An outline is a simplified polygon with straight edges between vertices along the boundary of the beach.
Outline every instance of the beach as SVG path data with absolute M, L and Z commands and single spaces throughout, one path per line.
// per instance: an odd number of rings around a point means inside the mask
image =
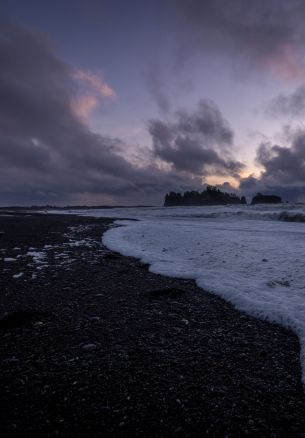
M 0 214 L 0 246 L 1 292 L 0 305 L 1 365 L 1 436 L 18 437 L 139 437 L 264 436 L 305 436 L 305 396 L 301 379 L 300 348 L 297 336 L 281 326 L 246 315 L 219 297 L 197 287 L 194 281 L 167 277 L 149 272 L 148 266 L 135 259 L 111 251 L 102 244 L 102 234 L 115 223 L 112 219 L 13 211 Z

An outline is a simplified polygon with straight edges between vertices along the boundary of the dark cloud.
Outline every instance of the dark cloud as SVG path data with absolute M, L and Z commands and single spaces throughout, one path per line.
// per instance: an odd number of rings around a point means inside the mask
M 299 64 L 300 59 L 298 51 L 302 47 L 305 37 L 305 29 L 303 23 L 305 8 L 304 2 L 297 0 L 272 0 L 268 1 L 262 0 L 249 1 L 239 0 L 191 0 L 187 1 L 181 0 L 173 0 L 172 3 L 180 8 L 179 39 L 181 46 L 180 56 L 187 56 L 195 50 L 208 49 L 219 50 L 229 55 L 233 53 L 245 57 L 252 65 L 257 64 L 266 67 L 283 76 L 289 77 L 304 74 L 304 66 Z
M 164 82 L 161 78 L 160 69 L 156 66 L 151 67 L 146 75 L 146 79 L 149 91 L 152 97 L 156 103 L 161 112 L 165 114 L 169 113 L 171 106 L 169 97 L 166 91 L 166 87 Z
M 122 141 L 93 133 L 77 115 L 73 107 L 76 90 L 73 75 L 73 69 L 57 56 L 51 43 L 45 35 L 37 31 L 24 29 L 14 24 L 2 23 L 0 34 L 0 192 L 2 203 L 63 203 L 89 199 L 95 203 L 104 201 L 125 203 L 138 202 L 154 202 L 161 200 L 164 192 L 172 188 L 179 189 L 198 186 L 199 181 L 196 177 L 179 173 L 175 171 L 166 172 L 161 170 L 153 163 L 145 168 L 136 166 L 129 162 L 123 154 L 126 147 Z
M 261 180 L 267 182 L 274 184 L 289 185 L 305 184 L 305 165 L 304 161 L 305 157 L 305 133 L 299 133 L 295 138 L 291 146 L 292 147 L 284 147 L 277 145 L 261 144 L 257 152 L 257 161 L 263 166 L 264 170 Z
M 293 118 L 304 118 L 305 114 L 305 85 L 301 85 L 292 93 L 287 95 L 281 94 L 276 97 L 268 104 L 267 109 L 267 114 L 274 116 L 281 116 Z
M 178 171 L 184 171 L 203 176 L 211 174 L 230 175 L 235 175 L 243 168 L 243 164 L 231 158 L 231 151 L 233 140 L 233 132 L 228 123 L 223 117 L 220 111 L 212 101 L 202 99 L 199 102 L 196 111 L 190 113 L 182 109 L 176 113 L 176 120 L 172 123 L 166 123 L 159 120 L 151 120 L 149 127 L 149 131 L 152 137 L 153 141 L 154 152 L 156 156 L 169 163 Z
M 259 179 L 251 176 L 240 180 L 240 191 L 248 193 L 262 192 L 275 193 L 282 195 L 284 199 L 293 200 L 304 199 L 305 193 L 305 131 L 298 131 L 295 134 L 290 147 L 285 147 L 268 143 L 262 143 L 257 150 L 257 162 L 264 168 Z

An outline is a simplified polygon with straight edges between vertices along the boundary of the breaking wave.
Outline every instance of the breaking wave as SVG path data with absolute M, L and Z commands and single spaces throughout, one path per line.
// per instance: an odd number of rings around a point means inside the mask
M 295 213 L 295 214 L 287 212 L 288 211 L 284 211 L 280 213 L 278 219 L 282 221 L 289 222 L 305 222 L 305 214 L 303 213 Z
M 202 214 L 203 213 L 196 214 L 186 215 L 175 215 L 175 217 L 179 217 L 183 218 L 186 217 L 209 219 L 215 219 L 219 218 L 224 219 L 236 219 L 261 220 L 276 220 L 288 222 L 305 222 L 305 213 L 300 212 L 296 213 L 286 211 L 276 212 L 262 212 L 254 211 L 256 212 L 242 211 L 226 211 L 224 212 L 217 212 Z

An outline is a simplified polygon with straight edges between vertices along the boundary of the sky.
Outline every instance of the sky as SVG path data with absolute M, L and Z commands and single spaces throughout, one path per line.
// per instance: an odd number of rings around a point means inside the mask
M 305 111 L 305 3 L 300 0 L 187 0 L 130 0 L 126 1 L 112 0 L 43 0 L 1 0 L 0 10 L 0 205 L 161 205 L 167 191 L 203 190 L 206 184 L 217 184 L 220 188 L 250 197 L 258 192 L 281 195 L 285 201 L 305 201 L 305 130 L 303 122 Z

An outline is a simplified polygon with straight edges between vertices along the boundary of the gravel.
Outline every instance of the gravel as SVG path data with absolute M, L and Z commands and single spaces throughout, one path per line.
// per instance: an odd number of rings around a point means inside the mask
M 32 214 L 0 217 L 0 259 L 1 281 L 0 312 L 1 360 L 0 423 L 1 437 L 141 437 L 264 436 L 268 437 L 305 436 L 305 400 L 301 377 L 298 339 L 294 334 L 279 326 L 244 315 L 218 297 L 202 291 L 191 281 L 164 277 L 150 273 L 145 265 L 132 258 L 124 257 L 110 251 L 101 244 L 102 233 L 113 223 L 109 220 L 60 215 Z M 28 255 L 29 250 L 39 253 L 39 258 Z M 4 258 L 15 258 L 14 264 L 5 262 Z

